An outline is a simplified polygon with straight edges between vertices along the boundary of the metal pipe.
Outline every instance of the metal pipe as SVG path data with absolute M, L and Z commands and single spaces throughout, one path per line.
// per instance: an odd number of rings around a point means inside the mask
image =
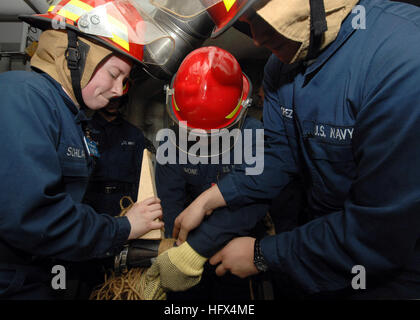
M 30 2 L 34 8 L 35 7 L 38 10 L 36 11 L 34 10 L 35 12 L 40 13 L 46 13 L 50 5 L 53 1 L 51 0 L 25 0 L 25 2 Z
M 32 0 L 22 0 L 37 14 L 41 14 L 41 13 L 38 9 L 31 1 Z
M 23 52 L 17 52 L 19 51 L 13 52 L 15 51 L 7 52 L 1 52 L 0 50 L 0 57 L 6 57 L 23 56 L 23 58 L 26 54 Z
M 20 22 L 22 21 L 18 19 L 18 16 L 14 15 L 0 15 L 0 22 Z

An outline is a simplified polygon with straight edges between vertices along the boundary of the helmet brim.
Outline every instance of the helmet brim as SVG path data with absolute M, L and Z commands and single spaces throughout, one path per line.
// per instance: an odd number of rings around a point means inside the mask
M 240 17 L 255 4 L 258 0 L 249 0 L 248 2 L 241 7 L 233 18 L 231 19 L 225 24 L 221 26 L 216 26 L 211 35 L 211 38 L 215 38 L 226 32 L 226 30 L 233 26 Z
M 67 28 L 72 30 L 78 33 L 82 38 L 86 38 L 91 41 L 95 42 L 123 56 L 128 58 L 135 63 L 146 67 L 148 66 L 141 61 L 128 54 L 127 53 L 97 36 L 90 36 L 89 34 L 83 33 L 77 28 L 69 24 L 65 24 L 65 28 L 61 29 L 57 28 L 56 30 L 61 30 L 65 31 Z M 18 16 L 19 19 L 28 24 L 43 31 L 50 29 L 54 29 L 52 25 L 51 18 L 44 16 L 46 15 L 22 15 Z

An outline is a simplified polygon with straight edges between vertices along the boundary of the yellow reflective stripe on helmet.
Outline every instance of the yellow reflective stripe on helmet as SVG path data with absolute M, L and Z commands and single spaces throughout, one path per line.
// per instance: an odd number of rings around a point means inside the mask
M 77 0 L 72 0 L 64 6 L 57 14 L 73 21 L 77 21 L 78 20 L 80 16 L 93 9 L 93 7 L 81 1 Z
M 232 7 L 236 1 L 237 0 L 223 0 L 224 3 L 227 11 L 228 13 Z
M 110 39 L 113 41 L 128 51 L 129 51 L 130 47 L 129 46 L 129 42 L 123 39 L 122 39 L 113 33 L 113 37 Z
M 48 10 L 48 12 L 52 12 L 54 10 L 55 6 L 55 5 L 51 6 L 50 6 Z
M 129 48 L 128 30 L 126 25 L 122 23 L 118 20 L 110 15 L 107 15 L 108 19 L 108 21 L 112 26 L 112 33 L 113 37 L 111 40 L 113 41 L 128 51 L 129 51 L 130 47 Z
M 175 107 L 176 110 L 179 111 L 180 111 L 180 110 L 177 105 L 176 102 L 175 98 L 173 98 L 173 103 Z
M 128 38 L 128 30 L 126 25 L 121 22 L 110 15 L 107 15 L 108 21 L 112 27 L 111 33 L 113 37 L 110 39 L 120 46 L 126 50 L 129 51 L 130 48 Z M 72 0 L 66 4 L 57 14 L 71 20 L 75 22 L 84 14 L 92 10 L 93 7 L 79 0 Z M 55 8 L 51 5 L 50 9 L 52 10 Z
M 74 13 L 63 8 L 57 14 L 61 16 L 71 20 L 73 21 L 77 21 L 77 19 L 81 16 L 79 15 Z
M 86 12 L 92 11 L 93 7 L 79 0 L 71 0 L 66 6 L 70 4 L 83 10 Z
M 229 115 L 224 118 L 229 119 L 233 118 L 233 117 L 237 112 L 242 104 L 243 91 L 242 94 L 238 104 L 235 108 Z
M 108 19 L 109 22 L 118 29 L 125 34 L 127 34 L 127 26 L 123 23 L 118 20 L 112 16 L 111 15 L 107 15 Z

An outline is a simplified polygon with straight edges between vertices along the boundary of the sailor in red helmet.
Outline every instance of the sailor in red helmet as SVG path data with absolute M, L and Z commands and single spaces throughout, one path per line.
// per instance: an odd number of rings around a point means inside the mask
M 210 187 L 232 170 L 236 163 L 244 160 L 245 156 L 256 155 L 257 139 L 263 147 L 262 123 L 251 117 L 246 116 L 247 110 L 251 105 L 251 97 L 252 87 L 249 78 L 243 73 L 239 64 L 232 54 L 220 48 L 211 46 L 194 50 L 184 59 L 167 89 L 167 111 L 172 121 L 171 128 L 176 135 L 157 136 L 162 142 L 157 150 L 156 187 L 162 206 L 166 237 L 172 237 L 174 222 L 179 213 L 183 211 L 194 198 Z M 149 269 L 146 293 L 154 281 L 175 282 L 178 290 L 186 290 L 194 284 L 198 285 L 184 293 L 168 293 L 168 299 L 181 300 L 236 299 L 243 300 L 250 299 L 249 281 L 230 275 L 218 278 L 206 260 L 219 250 L 222 246 L 235 236 L 255 233 L 257 224 L 267 214 L 268 204 L 259 203 L 242 210 L 232 210 L 225 208 L 215 212 L 190 234 L 187 242 L 158 256 L 162 270 Z M 162 298 L 167 290 L 166 284 L 162 283 L 155 292 L 145 295 L 149 299 Z M 195 266 L 186 271 L 183 264 L 193 260 Z M 175 157 L 172 157 L 172 150 L 176 150 Z M 180 271 L 172 273 L 168 269 Z M 257 230 L 264 232 L 262 226 Z
M 154 222 L 162 213 L 159 198 L 150 198 L 133 206 L 126 216 L 117 218 L 97 213 L 92 207 L 81 203 L 92 167 L 92 157 L 95 153 L 95 147 L 86 135 L 86 109 L 98 110 L 104 107 L 112 100 L 122 95 L 124 84 L 128 78 L 133 64 L 161 63 L 167 58 L 152 60 L 146 52 L 149 45 L 164 39 L 171 42 L 170 37 L 162 32 L 135 2 L 128 0 L 102 1 L 84 0 L 64 0 L 55 3 L 46 14 L 22 17 L 24 21 L 43 30 L 37 50 L 30 61 L 34 72 L 16 71 L 0 74 L 0 84 L 2 95 L 0 105 L 0 141 L 6 153 L 1 156 L 0 239 L 0 298 L 5 299 L 53 299 L 63 295 L 69 296 L 70 279 L 74 270 L 68 267 L 58 283 L 53 281 L 55 266 L 89 259 L 111 257 L 118 254 L 129 239 L 134 239 L 151 230 L 162 227 L 162 222 Z M 165 55 L 170 55 L 170 50 L 166 50 Z

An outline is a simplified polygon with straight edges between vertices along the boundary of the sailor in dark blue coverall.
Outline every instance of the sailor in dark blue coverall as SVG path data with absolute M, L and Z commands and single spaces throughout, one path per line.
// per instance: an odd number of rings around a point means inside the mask
M 122 217 L 99 214 L 91 207 L 81 203 L 92 167 L 91 156 L 95 154 L 95 145 L 85 136 L 86 120 L 85 109 L 97 110 L 106 106 L 110 99 L 121 96 L 123 85 L 127 81 L 133 64 L 138 63 L 144 58 L 138 51 L 122 51 L 112 40 L 91 31 L 88 38 L 84 32 L 75 28 L 71 19 L 82 14 L 83 9 L 62 3 L 59 11 L 51 9 L 48 14 L 22 17 L 28 23 L 45 30 L 40 37 L 38 47 L 30 63 L 35 72 L 17 71 L 0 74 L 1 99 L 0 104 L 0 143 L 5 151 L 0 158 L 0 299 L 47 299 L 75 297 L 76 293 L 71 291 L 70 283 L 76 271 L 73 267 L 74 262 L 113 257 L 119 254 L 128 240 L 135 239 L 152 229 L 161 228 L 163 224 L 153 221 L 162 215 L 158 198 L 150 198 L 134 206 Z M 143 21 L 140 12 L 130 4 L 114 2 L 112 7 L 127 10 L 128 4 L 130 22 L 120 16 L 114 18 L 121 26 L 130 27 L 134 21 Z M 53 26 L 53 19 L 63 19 L 67 16 L 66 30 L 50 30 Z M 95 24 L 100 29 L 113 30 L 106 18 Z M 102 6 L 98 9 L 102 14 L 113 16 L 115 11 L 107 11 L 108 6 Z M 141 27 L 134 26 L 140 39 L 144 36 Z M 94 12 L 97 5 L 92 1 L 86 0 Z M 65 267 L 65 272 L 60 266 L 58 275 L 53 268 L 57 264 Z M 138 44 L 128 41 L 127 45 L 132 48 Z
M 88 126 L 88 135 L 98 145 L 99 157 L 95 157 L 95 163 L 93 172 L 89 180 L 88 187 L 83 202 L 92 206 L 97 212 L 109 214 L 113 216 L 117 216 L 121 213 L 120 201 L 122 197 L 128 196 L 136 203 L 137 198 L 139 179 L 141 168 L 143 151 L 145 147 L 145 139 L 142 131 L 130 123 L 123 118 L 120 109 L 126 101 L 127 94 L 122 97 L 114 100 L 105 108 L 98 111 L 94 114 Z M 127 207 L 127 202 L 123 202 L 123 206 Z
M 328 32 L 322 29 L 315 33 L 324 35 L 316 48 L 313 35 L 298 23 L 309 19 L 309 12 L 300 7 L 284 6 L 284 0 L 272 0 L 247 16 L 255 39 L 274 52 L 265 67 L 264 88 L 265 165 L 263 174 L 253 177 L 243 175 L 245 168 L 238 166 L 215 186 L 194 201 L 179 217 L 180 228 L 183 238 L 213 209 L 227 205 L 231 208 L 239 208 L 276 195 L 295 176 L 302 176 L 307 198 L 307 223 L 291 231 L 257 240 L 251 237 L 236 238 L 210 260 L 211 264 L 218 264 L 217 273 L 221 275 L 228 271 L 243 277 L 270 269 L 290 277 L 304 294 L 328 297 L 346 297 L 378 299 L 420 299 L 420 169 L 419 164 L 420 104 L 420 9 L 411 5 L 379 0 L 345 1 L 324 1 L 325 10 L 312 1 L 314 25 L 319 27 L 328 20 Z M 289 40 L 290 33 L 307 35 L 308 42 L 297 43 Z M 340 3 L 342 7 L 343 17 L 334 17 L 333 10 Z M 302 19 L 295 19 L 299 11 Z
M 157 163 L 156 170 L 156 187 L 162 206 L 166 237 L 172 237 L 174 221 L 179 213 L 196 197 L 217 182 L 233 169 L 235 157 L 235 145 L 244 145 L 245 131 L 249 131 L 252 135 L 254 148 L 257 133 L 257 129 L 262 129 L 262 123 L 255 119 L 248 116 L 243 112 L 238 112 L 236 127 L 241 129 L 241 135 L 233 146 L 229 145 L 228 149 L 223 151 L 230 154 L 230 161 L 222 164 L 222 156 L 213 154 L 213 158 L 217 158 L 218 162 L 214 164 L 200 163 L 194 164 L 189 161 L 183 165 L 180 160 L 180 154 L 187 155 L 188 151 L 176 147 L 176 162 L 163 164 Z M 238 235 L 244 235 L 252 232 L 263 232 L 261 227 L 257 231 L 255 227 L 259 221 L 267 214 L 268 204 L 258 204 L 241 210 L 231 210 L 224 208 L 217 211 L 197 229 L 190 235 L 189 244 L 201 255 L 207 257 L 211 256 L 228 241 Z M 227 119 L 217 119 L 218 108 L 213 99 L 202 101 L 195 101 L 195 114 L 188 114 L 187 107 L 183 102 L 181 90 L 189 85 L 188 80 L 192 73 L 189 67 L 196 62 L 205 65 L 209 55 L 223 53 L 222 49 L 211 47 L 198 49 L 185 59 L 178 72 L 178 78 L 173 84 L 174 95 L 179 113 L 173 113 L 173 104 L 168 106 L 170 115 L 178 122 L 182 120 L 187 122 L 189 128 L 196 128 L 205 124 L 205 114 L 211 113 L 216 114 L 213 118 L 215 122 L 211 124 L 214 128 L 219 127 Z M 195 300 L 222 299 L 250 299 L 250 292 L 249 281 L 230 275 L 220 278 L 214 274 L 214 268 L 206 264 L 201 282 L 195 287 L 185 292 L 167 294 L 169 299 Z M 217 68 L 217 60 L 209 64 L 209 71 L 205 67 L 200 71 L 204 77 L 200 83 L 201 89 L 212 86 L 222 95 L 230 94 L 220 84 L 211 82 L 210 78 L 213 69 Z M 247 102 L 250 84 L 248 79 L 245 75 L 239 78 L 241 87 L 246 82 L 245 92 L 241 101 Z M 175 143 L 167 139 L 160 144 L 158 151 L 167 143 Z M 189 99 L 199 90 L 190 92 Z M 174 125 L 175 133 L 180 129 Z M 233 107 L 239 105 L 237 100 Z M 221 217 L 219 221 L 215 216 Z M 189 148 L 194 144 L 190 143 Z

